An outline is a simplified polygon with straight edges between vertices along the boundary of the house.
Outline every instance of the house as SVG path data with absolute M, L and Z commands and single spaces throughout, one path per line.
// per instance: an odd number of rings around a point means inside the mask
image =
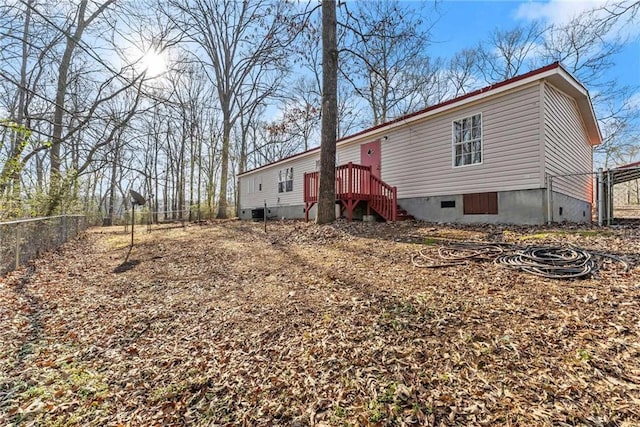
M 540 224 L 550 221 L 590 222 L 593 193 L 593 166 L 592 147 L 601 143 L 601 136 L 587 89 L 558 63 L 549 65 L 343 138 L 337 142 L 336 203 L 349 219 L 368 213 L 387 220 L 397 220 L 402 209 L 417 219 L 438 222 Z M 280 218 L 315 218 L 320 149 L 316 148 L 240 174 L 238 212 L 240 219 L 249 219 L 266 203 L 268 216 Z

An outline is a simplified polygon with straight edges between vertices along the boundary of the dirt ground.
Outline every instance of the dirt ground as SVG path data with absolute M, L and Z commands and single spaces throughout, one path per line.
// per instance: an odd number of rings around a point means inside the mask
M 328 227 L 298 222 L 269 222 L 266 234 L 261 223 L 227 221 L 152 230 L 136 228 L 135 245 L 125 265 L 130 237 L 120 228 L 97 228 L 25 268 L 0 279 L 0 425 L 78 426 L 313 426 L 635 426 L 640 425 L 640 232 L 639 228 L 457 227 L 414 222 L 390 224 L 337 223 Z M 435 269 L 415 267 L 411 258 L 420 250 L 435 257 L 442 242 L 475 240 L 517 243 L 521 245 L 572 245 L 622 256 L 632 264 L 629 272 L 613 262 L 589 278 L 577 280 L 544 279 L 485 261 Z

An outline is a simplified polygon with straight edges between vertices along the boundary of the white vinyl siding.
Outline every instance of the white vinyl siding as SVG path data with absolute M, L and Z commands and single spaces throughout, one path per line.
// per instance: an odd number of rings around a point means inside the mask
M 591 174 L 593 167 L 592 149 L 588 141 L 581 118 L 574 100 L 549 84 L 545 84 L 544 93 L 544 109 L 545 123 L 544 130 L 545 152 L 545 172 L 553 176 L 552 185 L 554 191 L 588 202 L 592 202 L 593 179 Z
M 263 206 L 264 202 L 270 207 L 297 205 L 304 205 L 303 198 L 303 173 L 315 170 L 315 161 L 319 158 L 319 154 L 311 153 L 309 155 L 293 159 L 287 162 L 250 172 L 240 177 L 241 192 L 239 209 L 250 209 Z M 292 191 L 279 193 L 279 172 L 288 168 L 293 168 L 293 182 Z M 262 183 L 262 191 L 257 191 L 253 193 L 246 192 L 249 186 L 248 181 L 255 180 Z
M 251 194 L 262 191 L 262 184 L 261 180 L 259 176 L 255 176 L 248 179 L 243 180 L 243 185 L 240 190 L 245 194 Z
M 539 110 L 540 96 L 539 81 L 511 92 L 488 98 L 472 105 L 433 117 L 422 123 L 410 125 L 389 134 L 389 139 L 382 142 L 382 179 L 398 188 L 398 197 L 401 198 L 542 188 L 544 184 L 540 164 L 542 155 L 539 140 L 541 125 Z M 482 111 L 482 163 L 469 167 L 452 167 L 452 121 L 477 114 Z
M 245 174 L 239 178 L 241 187 L 240 209 L 249 209 L 263 206 L 265 199 L 269 207 L 299 205 L 304 205 L 303 193 L 304 189 L 304 173 L 318 171 L 317 167 L 320 157 L 319 149 L 286 161 L 270 165 Z M 370 138 L 347 145 L 338 145 L 336 155 L 340 166 L 349 162 L 360 164 L 360 144 L 374 140 Z M 278 193 L 279 187 L 280 171 L 284 171 L 288 168 L 293 168 L 293 191 Z M 255 193 L 248 193 L 248 182 L 255 179 L 263 183 L 262 187 L 263 191 Z

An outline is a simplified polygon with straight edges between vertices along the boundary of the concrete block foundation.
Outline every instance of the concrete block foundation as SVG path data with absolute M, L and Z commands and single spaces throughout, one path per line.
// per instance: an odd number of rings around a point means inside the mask
M 546 188 L 498 192 L 498 215 L 465 215 L 463 209 L 463 195 L 437 196 L 431 196 L 416 198 L 404 198 L 398 200 L 398 205 L 419 220 L 444 223 L 479 223 L 502 224 L 539 225 L 546 223 L 548 214 Z M 584 201 L 559 193 L 554 192 L 552 199 L 552 222 L 571 222 L 582 223 L 591 222 L 591 203 Z M 268 219 L 304 219 L 304 204 L 284 206 L 267 206 L 266 214 Z M 366 215 L 366 205 L 362 202 L 354 213 L 354 220 L 363 220 Z M 238 213 L 239 218 L 245 220 L 252 220 L 252 208 L 243 208 Z M 316 205 L 310 209 L 309 217 L 311 221 L 316 218 Z M 336 215 L 339 216 L 339 205 L 336 205 Z

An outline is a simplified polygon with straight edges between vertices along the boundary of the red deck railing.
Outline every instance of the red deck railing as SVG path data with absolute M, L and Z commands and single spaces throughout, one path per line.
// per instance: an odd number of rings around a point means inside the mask
M 372 174 L 369 166 L 350 163 L 336 167 L 336 201 L 340 202 L 347 211 L 347 218 L 351 221 L 354 208 L 360 201 L 368 202 L 368 208 L 372 209 L 388 221 L 397 221 L 397 189 L 391 186 Z M 308 221 L 308 211 L 318 202 L 319 172 L 304 173 L 304 189 L 305 217 Z
M 384 218 L 388 220 L 395 221 L 397 220 L 397 188 L 386 183 L 374 175 L 371 175 L 371 188 L 372 192 L 370 202 L 370 207 Z

